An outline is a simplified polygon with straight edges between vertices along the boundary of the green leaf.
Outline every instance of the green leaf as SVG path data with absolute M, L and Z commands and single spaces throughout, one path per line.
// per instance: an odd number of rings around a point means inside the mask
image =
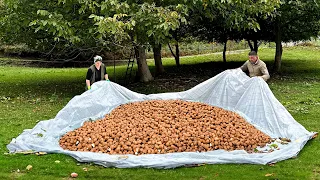
M 148 36 L 150 37 L 153 33 L 153 31 L 152 30 L 148 30 L 147 33 Z
M 134 27 L 136 25 L 136 21 L 134 20 L 132 20 L 131 23 Z
M 88 17 L 91 18 L 95 18 L 98 17 L 94 14 L 92 14 Z
M 32 26 L 37 24 L 37 20 L 33 20 L 33 21 L 29 23 L 29 26 Z
M 44 10 L 39 10 L 38 9 L 37 14 L 40 14 L 42 16 L 48 15 L 50 13 L 48 11 Z
M 44 20 L 42 20 L 43 27 L 44 26 L 46 26 L 48 22 Z
M 164 30 L 168 30 L 168 24 L 166 23 L 164 23 Z
M 41 28 L 42 27 L 39 27 L 35 29 L 35 33 L 39 31 Z

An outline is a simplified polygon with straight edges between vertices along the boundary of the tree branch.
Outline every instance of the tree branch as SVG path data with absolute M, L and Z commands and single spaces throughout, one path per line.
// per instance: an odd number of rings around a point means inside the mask
M 173 56 L 176 58 L 176 56 L 172 50 L 171 45 L 170 47 L 170 43 L 168 43 L 168 46 Z

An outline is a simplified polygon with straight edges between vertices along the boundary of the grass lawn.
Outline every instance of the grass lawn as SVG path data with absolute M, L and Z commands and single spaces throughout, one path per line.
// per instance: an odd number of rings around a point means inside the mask
M 71 157 L 60 154 L 50 154 L 42 156 L 15 154 L 7 154 L 6 146 L 12 138 L 16 137 L 25 129 L 32 129 L 39 121 L 51 119 L 76 95 L 81 94 L 84 90 L 84 81 L 87 68 L 37 68 L 6 65 L 2 65 L 0 71 L 0 179 L 70 179 L 70 172 L 77 172 L 80 176 L 76 179 L 202 179 L 320 179 L 320 141 L 318 137 L 308 142 L 296 158 L 279 162 L 273 166 L 244 164 L 221 164 L 189 168 L 184 167 L 175 169 L 164 170 L 139 168 L 135 169 L 126 169 L 108 168 L 86 163 L 79 163 Z M 319 132 L 320 94 L 320 49 L 309 47 L 284 48 L 281 74 L 273 75 L 268 82 L 271 89 L 280 102 L 284 105 L 297 121 L 303 125 L 307 130 Z M 147 94 L 154 93 L 180 91 L 188 89 L 212 77 L 227 68 L 239 67 L 247 58 L 247 52 L 237 54 L 227 54 L 227 65 L 221 63 L 222 55 L 206 55 L 181 58 L 182 67 L 175 67 L 173 59 L 162 59 L 167 73 L 156 77 L 154 82 L 148 83 L 133 83 L 126 86 L 131 90 Z M 266 62 L 270 70 L 273 63 L 274 49 L 261 49 L 259 52 L 260 58 Z M 125 75 L 126 66 L 117 66 L 116 75 L 118 80 Z M 114 80 L 113 67 L 108 68 L 109 75 Z M 152 72 L 154 71 L 154 66 L 151 60 L 149 64 Z M 33 169 L 29 171 L 25 170 L 28 165 L 32 165 Z M 54 163 L 57 159 L 61 163 Z M 271 173 L 273 176 L 264 176 Z M 87 167 L 88 171 L 82 169 Z

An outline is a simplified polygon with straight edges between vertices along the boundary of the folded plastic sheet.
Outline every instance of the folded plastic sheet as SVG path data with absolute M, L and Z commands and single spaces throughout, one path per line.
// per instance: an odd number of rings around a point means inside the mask
M 13 139 L 7 147 L 11 153 L 32 150 L 36 152 L 59 153 L 70 155 L 80 162 L 92 162 L 107 167 L 130 168 L 140 167 L 153 168 L 173 168 L 186 165 L 195 164 L 212 164 L 239 163 L 262 164 L 272 163 L 291 158 L 297 155 L 307 142 L 316 133 L 308 131 L 294 119 L 281 103 L 277 100 L 269 88 L 267 83 L 260 77 L 249 78 L 239 69 L 227 70 L 204 82 L 186 91 L 178 92 L 144 95 L 129 90 L 115 83 L 106 81 L 101 81 L 92 85 L 92 89 L 74 97 L 53 119 L 39 122 L 33 129 L 26 129 L 18 137 Z M 238 113 L 258 129 L 267 134 L 273 138 L 282 137 L 290 138 L 293 141 L 286 145 L 279 144 L 280 149 L 269 153 L 248 153 L 243 150 L 226 151 L 224 150 L 217 150 L 206 152 L 188 152 L 161 154 L 136 155 L 111 155 L 102 153 L 82 152 L 63 150 L 59 145 L 59 139 L 66 133 L 82 126 L 84 122 L 90 119 L 94 120 L 102 118 L 119 105 L 137 101 L 151 100 L 154 99 L 178 99 L 205 103 L 213 106 L 217 106 Z

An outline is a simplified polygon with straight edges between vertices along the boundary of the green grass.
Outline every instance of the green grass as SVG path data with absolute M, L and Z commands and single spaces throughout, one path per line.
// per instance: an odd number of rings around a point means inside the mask
M 267 165 L 235 164 L 207 165 L 199 167 L 187 168 L 186 167 L 166 170 L 148 169 L 141 168 L 131 169 L 104 168 L 104 167 L 86 163 L 79 163 L 71 157 L 60 154 L 51 154 L 42 156 L 14 154 L 6 155 L 6 146 L 12 138 L 16 137 L 25 129 L 33 128 L 39 121 L 53 118 L 67 103 L 70 99 L 84 91 L 84 79 L 87 68 L 34 68 L 7 66 L 0 66 L 0 179 L 68 179 L 71 172 L 77 172 L 80 176 L 76 179 L 320 179 L 320 144 L 319 137 L 308 142 L 296 158 L 279 162 L 272 167 Z M 281 74 L 272 76 L 268 83 L 273 92 L 280 102 L 284 105 L 297 121 L 303 125 L 307 130 L 319 132 L 320 97 L 319 93 L 320 85 L 320 50 L 313 48 L 299 48 L 284 49 Z M 126 86 L 135 91 L 148 94 L 154 93 L 185 90 L 217 74 L 225 69 L 239 67 L 247 58 L 247 52 L 237 54 L 228 54 L 226 66 L 221 63 L 222 55 L 211 55 L 188 57 L 181 58 L 181 68 L 174 67 L 174 59 L 163 59 L 166 71 L 164 75 L 156 77 L 154 82 L 143 84 L 138 82 Z M 261 59 L 265 61 L 270 70 L 272 68 L 274 53 L 274 49 L 260 49 L 259 54 Z M 116 70 L 117 79 L 121 80 L 124 76 L 126 66 L 118 66 Z M 108 70 L 110 77 L 114 78 L 113 70 L 111 66 Z M 34 168 L 30 171 L 25 170 L 29 164 Z M 153 64 L 150 60 L 150 70 L 154 71 Z M 272 177 L 265 177 L 269 173 L 274 173 Z M 83 171 L 84 167 L 88 168 L 87 172 Z M 57 159 L 61 163 L 54 163 Z

